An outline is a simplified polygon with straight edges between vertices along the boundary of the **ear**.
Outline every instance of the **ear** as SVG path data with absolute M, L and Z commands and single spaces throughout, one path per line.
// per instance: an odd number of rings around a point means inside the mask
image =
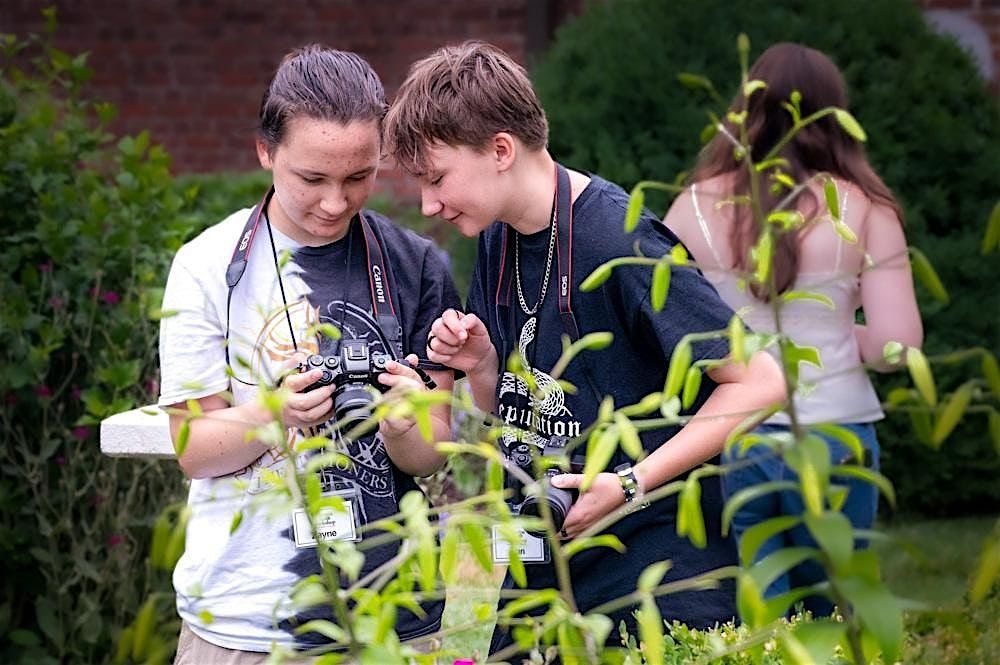
M 261 139 L 257 138 L 256 141 L 256 150 L 259 162 L 262 168 L 268 170 L 272 169 L 271 156 L 267 146 L 265 144 Z
M 512 168 L 516 160 L 518 143 L 515 138 L 510 134 L 506 132 L 498 132 L 494 136 L 490 145 L 491 152 L 496 164 L 498 172 L 507 172 Z

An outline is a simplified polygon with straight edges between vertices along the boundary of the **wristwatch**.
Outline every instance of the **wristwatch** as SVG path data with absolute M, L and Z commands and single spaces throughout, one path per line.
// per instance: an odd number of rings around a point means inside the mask
M 642 509 L 648 506 L 648 502 L 640 502 L 640 487 L 633 468 L 630 463 L 627 462 L 615 467 L 615 471 L 619 478 L 622 488 L 627 511 L 632 512 Z

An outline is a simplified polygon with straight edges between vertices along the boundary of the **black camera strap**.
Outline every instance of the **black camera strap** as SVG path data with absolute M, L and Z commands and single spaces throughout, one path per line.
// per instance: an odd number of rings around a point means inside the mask
M 579 329 L 572 308 L 573 275 L 572 271 L 573 249 L 573 226 L 572 191 L 568 172 L 562 165 L 555 163 L 554 221 L 557 227 L 556 253 L 555 257 L 557 270 L 556 279 L 559 314 L 563 329 L 573 343 L 579 339 Z M 514 272 L 508 264 L 512 262 L 516 249 L 517 232 L 503 223 L 501 231 L 502 250 L 500 264 L 500 272 L 495 299 L 499 327 L 506 330 L 515 339 L 515 317 L 511 315 L 511 293 Z
M 573 280 L 573 221 L 572 190 L 568 171 L 561 164 L 555 163 L 554 219 L 557 227 L 556 252 L 556 287 L 559 317 L 564 331 L 571 343 L 580 339 L 580 330 L 572 308 Z M 500 271 L 495 298 L 497 325 L 504 346 L 516 347 L 518 335 L 517 328 L 519 307 L 511 307 L 511 293 L 514 281 L 514 271 L 511 267 L 516 246 L 516 231 L 509 229 L 507 224 L 502 224 Z M 594 381 L 586 356 L 582 355 L 576 360 L 582 364 L 583 377 L 599 400 L 600 394 Z M 497 392 L 501 388 L 498 381 Z
M 402 339 L 403 332 L 392 295 L 394 289 L 390 289 L 390 284 L 394 284 L 393 274 L 385 255 L 384 244 L 375 225 L 369 222 L 362 212 L 358 215 L 364 234 L 369 282 L 374 315 L 379 326 L 392 346 L 397 358 L 402 359 L 404 355 Z
M 404 357 L 402 328 L 394 302 L 395 281 L 387 260 L 383 241 L 375 224 L 369 221 L 363 213 L 359 213 L 351 222 L 351 232 L 356 221 L 361 226 L 365 242 L 367 269 L 374 317 L 391 348 L 387 349 L 401 359 Z M 272 185 L 249 215 L 226 271 L 227 295 L 227 314 L 225 340 L 225 357 L 227 366 L 231 366 L 229 350 L 230 322 L 229 314 L 233 292 L 245 273 L 254 239 L 263 217 L 267 227 L 271 243 L 273 258 L 287 323 L 294 349 L 298 348 L 281 275 L 275 243 L 265 211 L 275 191 Z

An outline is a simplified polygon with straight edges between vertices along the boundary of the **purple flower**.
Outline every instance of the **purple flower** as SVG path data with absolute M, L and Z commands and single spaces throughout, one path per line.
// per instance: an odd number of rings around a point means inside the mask
M 59 466 L 61 467 L 65 466 L 67 462 L 66 458 L 62 455 L 59 455 L 54 458 L 54 462 Z
M 72 399 L 77 401 L 81 399 L 82 395 L 82 390 L 77 386 L 72 386 L 71 393 Z
M 119 534 L 115 533 L 108 536 L 106 543 L 109 549 L 113 549 L 119 545 L 124 541 L 124 537 Z
M 80 440 L 84 440 L 88 438 L 90 434 L 90 428 L 85 426 L 77 426 L 72 431 L 72 435 L 75 439 Z
M 47 273 L 51 272 L 53 266 L 51 262 L 46 262 L 36 265 L 37 269 L 42 273 Z
M 65 301 L 62 297 L 58 296 L 52 296 L 48 301 L 48 303 L 52 309 L 57 310 L 62 310 L 65 306 Z
M 119 303 L 121 299 L 118 293 L 111 291 L 106 291 L 101 294 L 102 300 L 109 305 L 115 305 Z
M 51 388 L 44 384 L 40 384 L 35 387 L 35 392 L 37 397 L 44 399 L 51 398 L 52 394 Z

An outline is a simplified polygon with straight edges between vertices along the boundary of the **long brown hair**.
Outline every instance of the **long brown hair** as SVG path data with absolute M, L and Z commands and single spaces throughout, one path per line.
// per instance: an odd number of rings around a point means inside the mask
M 793 43 L 778 43 L 764 51 L 749 70 L 749 80 L 763 80 L 767 87 L 750 95 L 745 123 L 753 161 L 757 163 L 774 148 L 793 126 L 792 114 L 784 107 L 796 90 L 801 96 L 800 107 L 802 118 L 826 107 L 848 108 L 846 87 L 842 75 L 830 58 L 820 51 Z M 789 163 L 783 169 L 798 183 L 816 173 L 823 172 L 855 184 L 873 201 L 890 206 L 902 221 L 902 212 L 892 193 L 869 164 L 862 145 L 843 130 L 831 114 L 800 130 L 779 154 Z M 733 143 L 720 132 L 703 149 L 691 177 L 694 182 L 725 174 L 732 176 L 732 195 L 747 196 L 750 192 L 750 175 L 744 162 L 736 160 Z M 732 206 L 734 218 L 731 234 L 734 267 L 744 273 L 751 271 L 749 251 L 760 232 L 748 205 Z M 774 248 L 772 269 L 779 294 L 791 288 L 799 271 L 799 252 L 798 233 L 782 233 Z M 805 187 L 793 203 L 808 221 L 815 216 L 820 204 L 811 190 Z M 765 216 L 774 209 L 786 192 L 773 193 L 768 183 L 764 183 L 760 189 Z M 745 98 L 741 89 L 729 109 L 735 113 L 744 110 Z M 751 284 L 751 291 L 760 299 L 767 300 L 767 285 Z M 727 120 L 727 130 L 738 136 L 738 128 Z

